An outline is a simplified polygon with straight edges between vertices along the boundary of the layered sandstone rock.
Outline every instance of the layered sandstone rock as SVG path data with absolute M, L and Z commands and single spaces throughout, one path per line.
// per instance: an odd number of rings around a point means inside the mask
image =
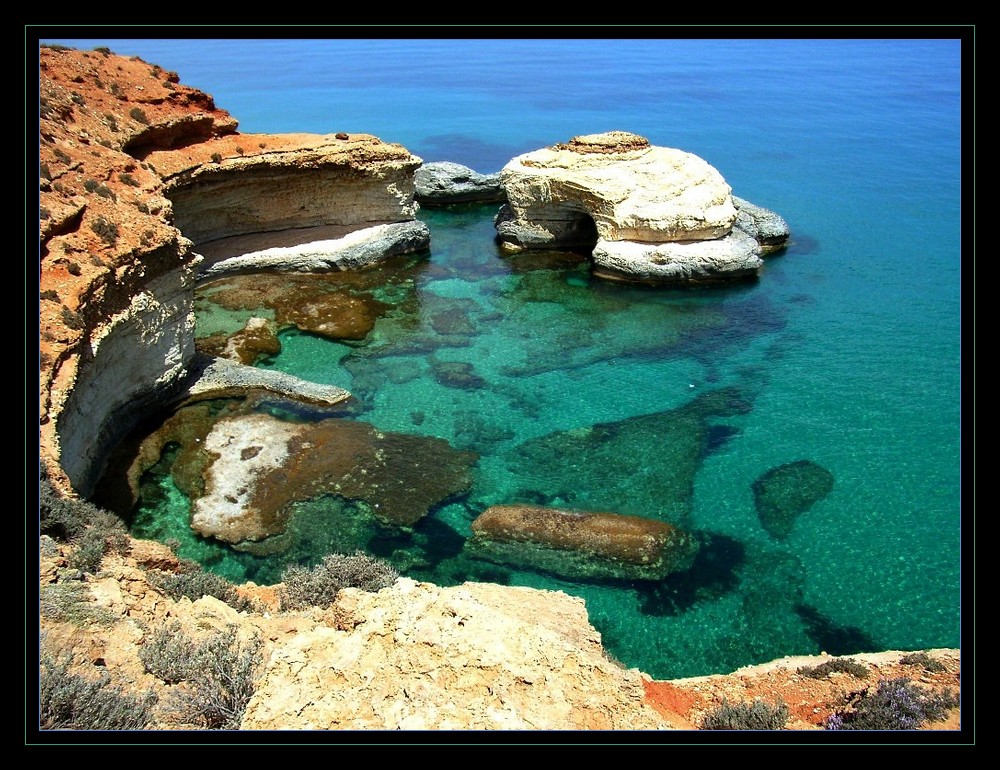
M 604 577 L 661 580 L 668 574 L 690 568 L 698 549 L 697 540 L 668 523 L 646 518 L 603 512 L 574 511 L 530 505 L 497 505 L 487 509 L 472 523 L 473 539 L 466 544 L 466 550 L 480 557 L 553 571 L 572 577 Z
M 699 283 L 753 277 L 762 265 L 760 244 L 755 237 L 758 218 L 749 214 L 740 220 L 731 190 L 719 172 L 702 159 L 681 150 L 650 145 L 647 139 L 623 131 L 576 137 L 569 142 L 515 157 L 500 173 L 508 201 L 495 220 L 501 246 L 511 251 L 529 248 L 579 249 L 592 251 L 595 273 L 606 278 L 661 283 Z M 782 242 L 777 234 L 767 233 L 771 245 Z
M 314 227 L 333 228 L 339 237 L 360 229 L 388 224 L 414 228 L 413 172 L 422 162 L 404 148 L 361 134 L 256 136 L 237 133 L 237 122 L 205 93 L 180 85 L 178 76 L 134 57 L 124 58 L 105 52 L 40 48 L 39 246 L 40 254 L 40 454 L 54 482 L 65 492 L 91 493 L 108 450 L 145 414 L 181 389 L 191 374 L 194 348 L 193 289 L 202 258 L 192 247 L 218 254 L 202 246 L 265 231 L 288 247 L 315 239 Z M 409 233 L 396 239 L 396 251 L 426 249 L 425 232 Z M 373 250 L 356 243 L 354 262 L 371 262 Z

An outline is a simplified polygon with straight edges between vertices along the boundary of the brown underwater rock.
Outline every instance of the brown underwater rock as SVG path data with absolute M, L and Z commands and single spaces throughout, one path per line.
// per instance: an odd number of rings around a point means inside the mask
M 469 551 L 527 564 L 545 564 L 543 568 L 571 575 L 625 577 L 661 579 L 670 573 L 690 568 L 698 549 L 697 541 L 688 534 L 668 523 L 651 519 L 607 512 L 576 511 L 532 505 L 497 505 L 487 509 L 472 523 L 473 539 Z M 547 550 L 540 553 L 535 549 L 516 546 L 539 546 Z M 549 549 L 571 557 L 561 560 Z

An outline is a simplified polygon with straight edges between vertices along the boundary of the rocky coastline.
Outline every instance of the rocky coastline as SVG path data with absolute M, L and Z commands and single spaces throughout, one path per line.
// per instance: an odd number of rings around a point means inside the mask
M 40 49 L 39 458 L 55 492 L 69 499 L 91 498 L 114 448 L 142 419 L 168 405 L 189 407 L 220 397 L 267 398 L 335 412 L 349 407 L 351 393 L 248 365 L 275 334 L 267 319 L 251 318 L 240 334 L 209 354 L 195 346 L 194 292 L 199 283 L 264 271 L 303 274 L 356 270 L 383 260 L 427 252 L 430 233 L 415 217 L 419 206 L 503 202 L 495 223 L 500 244 L 513 255 L 532 249 L 581 249 L 590 254 L 598 277 L 670 285 L 754 279 L 767 255 L 784 247 L 789 229 L 779 215 L 736 197 L 716 171 L 699 159 L 621 131 L 586 136 L 515 159 L 496 175 L 482 175 L 455 164 L 427 164 L 404 148 L 365 134 L 242 135 L 236 120 L 205 94 L 182 84 L 178 75 L 135 57 L 46 47 Z M 255 607 L 241 610 L 213 596 L 177 599 L 166 595 L 155 577 L 187 569 L 165 545 L 137 540 L 100 560 L 100 570 L 80 578 L 69 545 L 40 539 L 41 632 L 82 671 L 99 667 L 126 691 L 167 694 L 176 686 L 150 674 L 139 656 L 156 626 L 172 621 L 196 635 L 232 627 L 263 640 L 264 669 L 239 728 L 249 730 L 401 729 L 697 730 L 705 714 L 728 699 L 780 698 L 793 709 L 786 729 L 816 730 L 859 682 L 843 677 L 816 681 L 797 673 L 798 660 L 697 680 L 658 682 L 609 658 L 581 600 L 558 593 L 480 583 L 444 588 L 403 578 L 375 593 L 346 588 L 327 606 L 291 611 L 280 604 L 281 587 L 246 584 L 236 590 Z M 204 449 L 185 459 L 203 484 L 191 526 L 205 535 L 263 552 L 287 547 L 287 521 L 279 513 L 290 501 L 336 488 L 368 502 L 387 523 L 411 525 L 435 502 L 467 487 L 471 454 L 427 438 L 403 453 L 366 423 L 325 420 L 294 428 L 262 415 L 234 414 L 212 424 L 178 419 L 141 451 L 120 495 L 134 501 L 141 472 L 155 461 L 174 430 L 203 431 Z M 689 564 L 697 547 L 683 531 L 634 517 L 546 510 L 538 515 L 508 509 L 483 512 L 477 546 L 496 555 L 512 544 L 530 542 L 546 563 L 569 552 L 598 555 L 609 570 L 661 575 Z M 856 657 L 879 677 L 911 674 L 938 691 L 958 686 L 961 664 L 958 650 L 930 651 L 940 670 L 919 671 L 898 652 Z M 81 624 L 44 609 L 60 587 L 82 579 L 79 604 L 104 620 Z M 429 458 L 441 470 L 433 486 L 410 478 L 413 455 Z M 311 464 L 303 445 L 344 454 L 337 472 Z M 378 305 L 354 300 L 340 310 L 362 324 L 375 321 Z M 278 500 L 253 482 L 270 474 L 295 477 Z M 151 729 L 196 729 L 164 711 L 156 713 Z M 413 505 L 394 506 L 394 487 L 410 490 Z M 608 178 L 608 166 L 640 180 L 643 186 Z M 571 538 L 560 532 L 567 518 L 586 520 Z M 958 729 L 957 712 L 928 729 Z

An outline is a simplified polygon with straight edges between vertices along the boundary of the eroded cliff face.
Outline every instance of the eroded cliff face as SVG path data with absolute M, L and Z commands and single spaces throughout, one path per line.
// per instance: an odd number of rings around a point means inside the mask
M 414 217 L 413 172 L 421 161 L 403 148 L 367 135 L 248 135 L 238 133 L 236 119 L 216 107 L 210 95 L 180 84 L 177 75 L 135 58 L 118 57 L 109 52 L 39 49 L 40 456 L 54 482 L 64 493 L 90 494 L 109 448 L 142 417 L 181 386 L 191 367 L 194 351 L 193 287 L 205 260 L 199 250 L 225 256 L 227 239 L 269 236 L 287 246 L 311 239 L 311 227 L 342 234 L 378 224 L 410 221 Z

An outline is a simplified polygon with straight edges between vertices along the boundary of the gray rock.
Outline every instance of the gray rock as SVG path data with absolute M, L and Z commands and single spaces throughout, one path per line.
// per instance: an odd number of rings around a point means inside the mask
M 751 203 L 743 199 L 733 196 L 733 202 L 737 209 L 737 218 L 734 226 L 743 230 L 755 238 L 766 254 L 784 247 L 790 235 L 790 230 L 785 220 L 777 213 Z
M 485 175 L 459 164 L 451 162 L 436 162 L 423 164 L 415 173 L 415 198 L 422 205 L 430 206 L 474 202 L 500 202 L 505 200 L 505 194 L 501 186 L 499 172 Z
M 278 397 L 319 406 L 331 406 L 342 404 L 351 398 L 351 393 L 339 387 L 319 384 L 274 370 L 262 369 L 242 364 L 226 359 L 203 356 L 196 361 L 193 380 L 181 395 L 188 398 L 203 399 L 242 395 L 252 391 L 266 391 Z
M 628 241 L 598 241 L 593 251 L 594 274 L 606 278 L 621 280 L 668 284 L 698 284 L 756 277 L 763 264 L 758 243 L 752 236 L 738 228 L 734 228 L 729 235 L 719 239 L 653 244 Z
M 355 269 L 372 265 L 394 256 L 426 250 L 430 244 L 430 231 L 423 222 L 413 221 L 379 225 L 352 232 L 340 238 L 303 243 L 295 246 L 270 248 L 220 260 L 208 266 L 199 273 L 199 280 L 213 279 L 225 274 L 268 270 L 288 272 L 316 272 Z

